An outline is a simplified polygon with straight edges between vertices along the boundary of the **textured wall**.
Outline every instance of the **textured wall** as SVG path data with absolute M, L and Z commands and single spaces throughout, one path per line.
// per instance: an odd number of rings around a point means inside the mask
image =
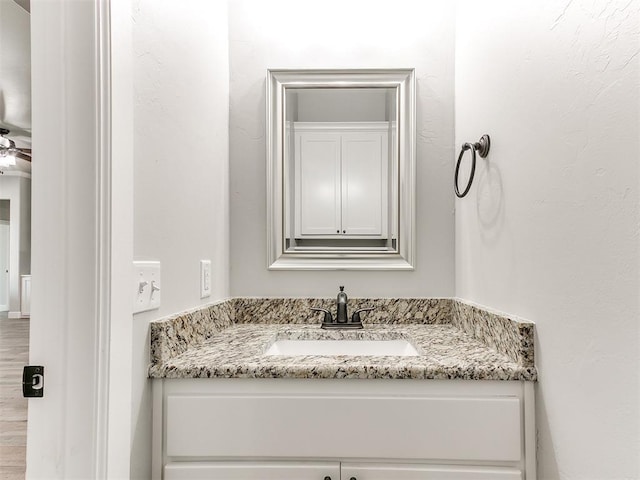
M 447 1 L 397 1 L 392 4 L 357 0 L 347 2 L 330 0 L 311 8 L 306 2 L 283 0 L 265 2 L 258 0 L 235 0 L 229 4 L 230 66 L 231 270 L 231 291 L 234 296 L 331 296 L 341 284 L 353 296 L 452 296 L 454 287 L 453 272 L 454 233 L 453 200 L 451 187 L 453 144 L 454 4 Z M 415 67 L 417 80 L 417 269 L 412 272 L 365 272 L 343 271 L 304 272 L 267 271 L 266 222 L 265 78 L 267 68 L 366 68 Z
M 539 433 L 539 477 L 544 480 L 605 480 L 638 478 L 638 449 L 639 281 L 639 97 L 639 1 L 550 2 L 462 2 L 458 8 L 456 50 L 456 146 L 489 132 L 493 145 L 487 161 L 480 160 L 474 186 L 467 197 L 456 202 L 456 295 L 536 322 L 539 381 L 537 388 L 537 418 Z
M 131 464 L 133 478 L 150 478 L 150 391 L 146 373 L 148 362 L 148 324 L 150 320 L 195 307 L 229 295 L 228 278 L 229 225 L 228 208 L 228 46 L 226 2 L 190 1 L 187 9 L 183 3 L 169 0 L 138 0 L 133 2 L 134 88 L 134 255 L 137 260 L 160 260 L 162 267 L 162 308 L 134 316 L 133 383 L 133 448 Z M 199 265 L 201 259 L 212 259 L 212 296 L 201 300 Z

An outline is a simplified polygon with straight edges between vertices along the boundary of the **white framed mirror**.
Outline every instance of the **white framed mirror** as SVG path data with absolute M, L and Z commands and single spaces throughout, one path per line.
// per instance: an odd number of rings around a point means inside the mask
M 267 176 L 268 268 L 272 270 L 410 270 L 414 269 L 415 231 L 415 77 L 414 69 L 349 70 L 271 70 L 267 70 Z

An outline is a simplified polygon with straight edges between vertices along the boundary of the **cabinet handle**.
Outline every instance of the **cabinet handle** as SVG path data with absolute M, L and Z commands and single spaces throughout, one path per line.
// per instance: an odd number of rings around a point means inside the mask
M 346 233 L 346 230 L 343 230 L 343 233 Z
M 357 480 L 356 477 L 351 477 L 350 480 Z
M 337 229 L 337 233 L 340 233 L 339 229 L 338 231 Z M 326 480 L 326 478 L 324 479 Z
M 332 480 L 330 476 L 326 476 L 325 475 L 324 480 Z

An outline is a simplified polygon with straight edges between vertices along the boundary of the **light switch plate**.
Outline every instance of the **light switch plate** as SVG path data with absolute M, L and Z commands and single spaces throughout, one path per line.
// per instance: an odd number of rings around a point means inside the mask
M 212 281 L 211 276 L 211 260 L 200 260 L 200 290 L 201 298 L 205 298 L 211 296 L 212 287 L 211 284 Z
M 161 265 L 159 261 L 133 261 L 134 271 L 134 276 L 132 288 L 133 298 L 133 314 L 138 313 L 159 308 L 161 303 Z

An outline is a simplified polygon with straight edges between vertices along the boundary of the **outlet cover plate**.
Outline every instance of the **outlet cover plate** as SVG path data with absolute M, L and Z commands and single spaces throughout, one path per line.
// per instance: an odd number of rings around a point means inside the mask
M 211 296 L 212 287 L 211 268 L 211 260 L 200 260 L 200 290 L 201 298 L 205 298 Z

